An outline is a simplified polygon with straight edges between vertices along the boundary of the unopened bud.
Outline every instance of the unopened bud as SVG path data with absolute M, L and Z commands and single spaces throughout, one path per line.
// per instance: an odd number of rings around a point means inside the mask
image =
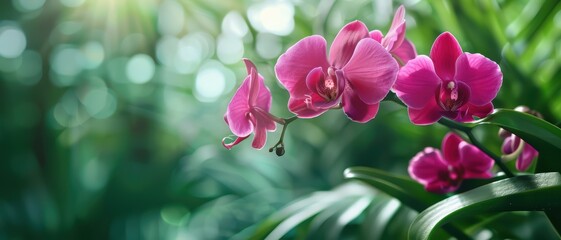
M 511 135 L 512 134 L 508 131 L 502 128 L 500 128 L 498 134 L 501 139 L 505 139 Z
M 279 146 L 281 147 L 278 147 L 275 149 L 276 155 L 280 157 L 281 155 L 282 157 L 285 153 L 285 150 L 283 146 Z
M 542 114 L 537 111 L 533 110 L 526 106 L 522 105 L 517 107 L 513 110 L 517 111 L 527 113 L 535 116 L 539 118 L 543 118 Z

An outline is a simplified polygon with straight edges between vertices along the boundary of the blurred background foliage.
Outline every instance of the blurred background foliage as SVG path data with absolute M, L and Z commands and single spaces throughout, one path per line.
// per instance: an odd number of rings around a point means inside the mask
M 299 39 L 312 34 L 323 34 L 330 43 L 344 23 L 357 19 L 366 23 L 369 28 L 387 31 L 395 10 L 400 3 L 406 5 L 407 37 L 415 43 L 419 54 L 428 54 L 433 41 L 443 31 L 453 32 L 466 52 L 479 52 L 499 63 L 504 73 L 503 87 L 494 103 L 496 107 L 507 108 L 526 105 L 541 112 L 548 121 L 558 125 L 561 117 L 561 3 L 556 0 L 395 1 L 371 0 L 252 1 L 248 0 L 5 0 L 0 5 L 0 239 L 40 238 L 45 239 L 76 238 L 107 239 L 245 239 L 255 232 L 260 224 L 296 199 L 313 199 L 307 204 L 327 202 L 324 208 L 295 208 L 315 216 L 306 226 L 333 238 L 346 237 L 384 238 L 393 232 L 402 237 L 415 213 L 373 189 L 343 180 L 343 169 L 352 166 L 369 166 L 405 175 L 409 159 L 426 146 L 438 146 L 447 130 L 441 126 L 418 127 L 409 123 L 405 109 L 393 103 L 383 103 L 377 118 L 366 124 L 352 123 L 339 111 L 333 111 L 311 120 L 300 120 L 290 125 L 285 142 L 287 150 L 283 157 L 252 149 L 248 140 L 228 152 L 219 142 L 231 133 L 223 120 L 223 114 L 231 97 L 245 76 L 241 57 L 253 59 L 273 94 L 272 113 L 284 117 L 291 116 L 286 107 L 288 93 L 276 82 L 273 69 L 277 57 Z M 541 228 L 531 228 L 532 224 L 544 224 L 540 214 L 517 213 L 491 220 L 503 227 L 494 232 L 482 232 L 483 236 L 533 237 Z M 477 132 L 496 153 L 500 146 L 496 128 Z M 513 231 L 504 227 L 523 218 L 525 225 Z M 280 135 L 279 131 L 269 134 L 268 146 L 272 146 Z M 357 224 L 367 220 L 376 224 L 360 228 Z M 299 236 L 297 230 L 287 237 Z

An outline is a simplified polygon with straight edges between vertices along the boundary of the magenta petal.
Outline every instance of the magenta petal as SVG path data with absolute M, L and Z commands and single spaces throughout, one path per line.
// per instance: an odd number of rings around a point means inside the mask
M 475 121 L 474 116 L 478 118 L 483 118 L 487 116 L 493 112 L 494 108 L 493 104 L 491 103 L 486 104 L 482 106 L 477 106 L 469 103 L 465 105 L 460 109 L 460 113 L 458 116 L 455 120 L 460 122 L 464 122 Z
M 313 118 L 318 116 L 327 111 L 329 109 L 317 108 L 313 107 L 313 102 L 318 101 L 323 101 L 320 95 L 315 94 L 310 95 L 303 98 L 289 98 L 288 105 L 289 110 L 300 118 Z
M 400 69 L 397 79 L 393 88 L 394 91 L 397 95 L 408 107 L 418 109 L 422 108 L 427 105 L 429 101 L 434 101 L 436 91 L 441 81 L 437 75 L 436 75 L 432 61 L 427 56 L 421 55 L 411 61 L 406 65 Z
M 367 122 L 375 117 L 378 111 L 379 107 L 379 103 L 373 104 L 368 104 L 364 103 L 354 91 L 350 88 L 346 88 L 343 94 L 342 99 L 343 110 L 347 117 L 352 120 L 356 122 L 363 123 Z
M 510 154 L 514 152 L 518 146 L 519 143 L 515 143 L 515 139 L 518 138 L 514 135 L 512 134 L 506 138 L 503 143 L 501 150 L 503 154 Z
M 444 138 L 442 142 L 442 147 L 441 145 L 443 155 L 445 160 L 453 165 L 459 165 L 461 161 L 461 156 L 459 147 L 461 142 L 464 142 L 462 138 L 461 138 L 457 135 L 453 133 L 448 133 Z
M 329 67 L 326 54 L 326 42 L 324 38 L 318 35 L 314 35 L 301 40 L 291 47 L 283 54 L 279 58 L 275 67 L 276 75 L 280 82 L 289 92 L 292 97 L 303 98 L 309 91 L 306 85 L 306 77 L 311 70 L 317 67 L 321 67 L 325 69 Z
M 438 181 L 439 173 L 443 171 L 448 171 L 448 166 L 444 162 L 442 158 L 441 154 L 439 150 L 431 147 L 427 147 L 421 152 L 420 152 L 413 157 L 409 164 L 408 171 L 411 177 L 422 184 L 425 185 L 431 182 Z
M 416 49 L 414 45 L 410 40 L 404 39 L 404 40 L 400 46 L 392 51 L 393 56 L 397 58 L 398 58 L 401 65 L 405 65 L 406 64 L 411 60 L 415 58 L 416 58 L 417 54 Z
M 400 28 L 403 23 L 405 23 L 405 7 L 402 5 L 400 5 L 396 11 L 396 12 L 392 21 L 392 23 L 388 32 L 390 32 L 399 28 Z
M 370 37 L 380 43 L 382 42 L 383 36 L 382 32 L 378 30 L 374 30 L 370 32 Z
M 402 4 L 397 10 L 394 17 L 390 28 L 384 39 L 382 40 L 382 44 L 387 50 L 391 52 L 400 46 L 404 40 L 406 27 L 405 20 L 405 9 Z
M 526 171 L 530 166 L 534 158 L 538 156 L 538 151 L 530 145 L 527 143 L 525 143 L 524 148 L 521 154 L 518 158 L 516 164 L 516 168 L 520 171 Z
M 240 143 L 247 138 L 249 137 L 247 136 L 243 137 L 236 137 L 236 138 L 233 142 L 229 143 L 226 143 L 226 139 L 230 139 L 227 137 L 223 138 L 222 143 L 225 148 L 229 150 L 230 150 L 235 146 Z
M 254 138 L 252 142 L 252 147 L 256 149 L 262 149 L 266 142 L 267 136 L 266 132 L 266 128 L 264 127 L 260 121 L 261 120 L 256 119 L 256 125 Z
M 356 45 L 358 44 L 360 40 L 369 37 L 368 29 L 365 24 L 359 21 L 354 21 L 344 26 L 339 32 L 335 38 L 331 46 L 329 56 L 330 61 L 331 65 L 339 69 L 346 65 L 355 50 Z
M 456 65 L 456 61 L 458 57 L 462 54 L 462 50 L 460 45 L 452 34 L 448 32 L 445 32 L 439 35 L 433 44 L 432 49 L 431 47 L 430 57 L 434 63 L 435 69 L 437 74 L 443 81 L 452 80 L 455 75 Z
M 436 122 L 441 118 L 441 114 L 440 109 L 436 104 L 436 100 L 431 100 L 426 106 L 420 109 L 408 108 L 408 112 L 411 122 L 417 125 L 428 125 L 432 124 Z
M 248 93 L 250 80 L 250 76 L 248 76 L 241 85 L 236 92 L 230 102 L 227 108 L 226 115 L 226 120 L 233 134 L 237 136 L 246 136 L 250 134 L 253 130 L 253 124 L 249 121 L 248 115 L 250 110 L 250 106 L 248 104 Z
M 311 70 L 306 77 L 306 85 L 307 87 L 311 92 L 318 93 L 318 88 L 317 90 L 318 85 L 322 83 L 325 79 L 325 75 L 321 67 L 318 67 Z
M 491 170 L 495 162 L 488 156 L 476 147 L 466 142 L 461 142 L 459 147 L 463 166 L 465 171 L 464 174 L 464 178 L 488 178 L 492 177 Z
M 474 54 L 467 53 L 460 55 L 456 63 L 456 72 L 455 79 L 465 83 L 471 88 L 471 94 L 469 102 L 475 105 L 483 105 L 488 103 L 495 98 L 501 86 L 503 76 L 499 66 L 496 63 L 480 54 Z
M 252 147 L 258 149 L 262 149 L 266 142 L 267 136 L 267 130 L 272 131 L 274 131 L 276 128 L 275 122 L 271 120 L 266 116 L 262 114 L 256 114 L 252 116 L 255 123 L 255 125 L 254 138 L 252 143 Z
M 254 106 L 256 103 L 260 88 L 259 85 L 262 83 L 263 79 L 259 81 L 258 77 L 258 73 L 256 68 L 254 64 L 248 59 L 243 59 L 244 62 L 246 66 L 248 75 L 250 84 L 249 82 L 248 98 L 248 102 L 250 106 Z
M 350 85 L 362 101 L 368 104 L 374 104 L 380 102 L 388 93 L 396 78 L 399 67 L 388 52 L 377 42 L 369 37 L 359 42 L 352 57 L 342 70 L 343 70 Z

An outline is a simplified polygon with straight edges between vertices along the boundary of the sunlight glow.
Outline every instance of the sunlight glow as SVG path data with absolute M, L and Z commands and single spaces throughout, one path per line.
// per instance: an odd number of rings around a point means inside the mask
M 290 34 L 294 28 L 294 7 L 291 3 L 287 2 L 276 2 L 270 1 L 268 2 L 258 3 L 251 6 L 248 10 L 248 17 L 251 23 L 258 31 L 262 32 L 266 32 L 281 36 L 285 36 Z

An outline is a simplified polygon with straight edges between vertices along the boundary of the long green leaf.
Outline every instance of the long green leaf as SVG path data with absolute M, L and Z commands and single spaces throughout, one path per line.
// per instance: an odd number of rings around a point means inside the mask
M 495 112 L 487 117 L 476 122 L 479 125 L 484 125 L 488 124 L 498 126 L 507 130 L 520 137 L 539 151 L 539 158 L 537 165 L 536 172 L 550 172 L 552 171 L 561 172 L 561 161 L 559 161 L 558 157 L 561 152 L 561 129 L 550 123 L 529 114 L 518 112 L 513 110 L 501 109 L 497 109 Z
M 542 173 L 534 175 L 524 175 L 498 181 L 448 198 L 430 207 L 426 210 L 420 213 L 411 226 L 409 233 L 409 239 L 428 239 L 436 228 L 444 224 L 460 217 L 469 216 L 496 211 L 555 211 L 561 210 L 561 175 L 556 172 L 552 173 Z
M 355 179 L 363 181 L 399 200 L 404 204 L 418 211 L 422 211 L 431 205 L 443 199 L 446 196 L 429 193 L 418 183 L 405 177 L 395 175 L 376 169 L 364 167 L 350 167 L 345 170 L 344 175 L 346 179 Z

